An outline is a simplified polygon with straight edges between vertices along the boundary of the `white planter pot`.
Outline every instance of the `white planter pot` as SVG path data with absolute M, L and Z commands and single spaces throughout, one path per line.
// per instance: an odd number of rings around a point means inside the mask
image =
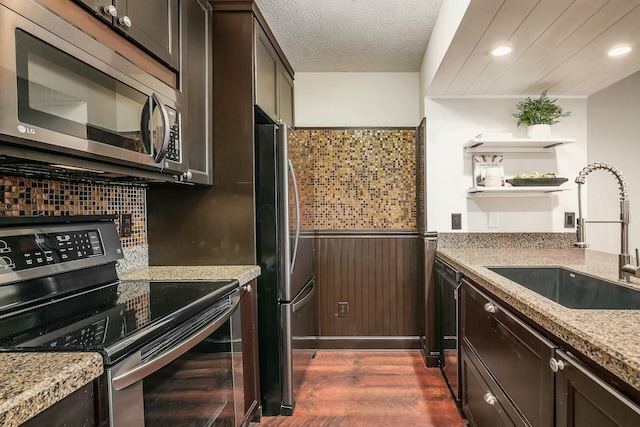
M 536 125 L 531 125 L 527 127 L 527 137 L 534 139 L 546 139 L 550 138 L 551 134 L 551 129 L 550 125 L 546 124 L 538 124 Z

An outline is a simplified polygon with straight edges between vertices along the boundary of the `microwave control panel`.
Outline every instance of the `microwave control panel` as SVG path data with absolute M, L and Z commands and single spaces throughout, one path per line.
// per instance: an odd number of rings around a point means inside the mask
M 181 162 L 180 125 L 180 117 L 178 113 L 170 107 L 165 107 L 167 108 L 170 125 L 169 133 L 170 137 L 166 155 L 166 159 L 177 162 Z

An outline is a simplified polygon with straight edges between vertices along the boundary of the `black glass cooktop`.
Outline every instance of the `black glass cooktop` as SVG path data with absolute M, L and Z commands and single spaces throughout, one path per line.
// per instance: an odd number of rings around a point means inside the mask
M 63 297 L 12 313 L 0 316 L 0 350 L 69 351 L 100 351 L 109 365 L 135 351 L 148 342 L 212 306 L 238 287 L 238 280 L 186 281 L 122 281 L 98 287 L 75 295 Z

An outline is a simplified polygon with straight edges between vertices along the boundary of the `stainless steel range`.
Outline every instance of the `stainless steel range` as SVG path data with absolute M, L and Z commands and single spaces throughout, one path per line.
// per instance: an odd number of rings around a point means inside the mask
M 0 221 L 0 349 L 7 351 L 95 351 L 102 354 L 105 366 L 104 401 L 97 404 L 104 407 L 111 426 L 150 426 L 161 425 L 234 426 L 243 423 L 235 414 L 243 414 L 244 402 L 234 401 L 234 359 L 240 349 L 240 318 L 238 282 L 234 280 L 194 281 L 119 281 L 115 269 L 115 262 L 123 256 L 113 217 L 11 218 Z M 234 404 L 242 409 L 235 412 Z

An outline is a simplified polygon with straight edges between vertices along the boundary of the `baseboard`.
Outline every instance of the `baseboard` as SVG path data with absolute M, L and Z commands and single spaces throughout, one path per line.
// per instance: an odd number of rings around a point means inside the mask
M 420 349 L 420 342 L 418 336 L 388 337 L 384 336 L 378 337 L 338 336 L 330 337 L 318 337 L 317 348 L 320 349 L 368 349 L 372 350 L 385 349 Z

